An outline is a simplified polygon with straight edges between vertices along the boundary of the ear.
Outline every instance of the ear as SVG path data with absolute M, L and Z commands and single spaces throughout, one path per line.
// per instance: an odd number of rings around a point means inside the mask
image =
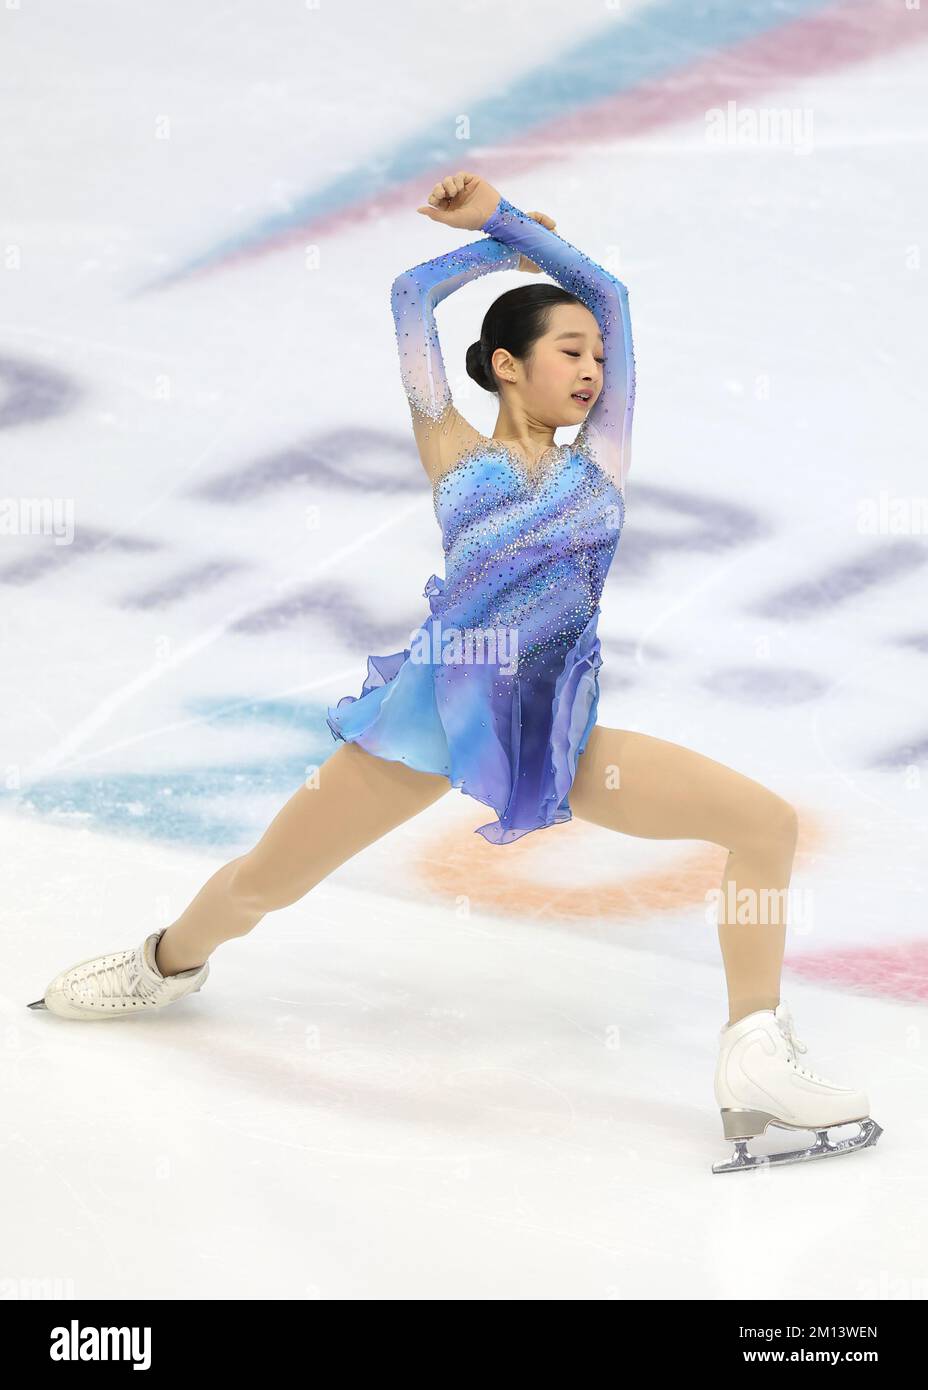
M 488 363 L 503 380 L 508 380 L 514 366 L 514 359 L 507 349 L 499 347 L 492 352 Z M 497 353 L 502 354 L 498 359 Z

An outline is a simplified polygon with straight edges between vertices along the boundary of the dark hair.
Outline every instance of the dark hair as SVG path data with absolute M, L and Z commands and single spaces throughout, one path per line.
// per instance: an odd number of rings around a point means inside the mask
M 498 383 L 491 365 L 492 354 L 500 346 L 522 361 L 530 355 L 533 345 L 547 331 L 551 308 L 561 304 L 581 304 L 581 300 L 558 286 L 549 284 L 535 284 L 516 288 L 499 296 L 488 309 L 482 323 L 480 338 L 469 346 L 466 355 L 466 370 L 469 376 L 486 390 L 498 394 Z

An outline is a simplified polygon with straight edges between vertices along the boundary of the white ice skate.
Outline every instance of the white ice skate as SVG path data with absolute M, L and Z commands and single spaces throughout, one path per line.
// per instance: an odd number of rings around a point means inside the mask
M 165 928 L 152 934 L 137 948 L 88 959 L 63 971 L 52 980 L 43 997 L 27 1006 L 35 1009 L 44 1008 L 64 1018 L 94 1021 L 121 1018 L 162 1008 L 200 989 L 209 974 L 209 962 L 165 978 L 156 964 L 156 949 Z
M 729 1162 L 712 1164 L 712 1172 L 736 1171 L 766 1165 L 798 1162 L 850 1152 L 875 1145 L 883 1129 L 869 1117 L 869 1100 L 864 1092 L 836 1084 L 798 1064 L 796 1056 L 809 1050 L 796 1036 L 790 1010 L 782 1000 L 775 1010 L 760 1010 L 720 1029 L 720 1052 L 715 1075 L 715 1097 L 720 1107 L 725 1138 L 735 1141 L 735 1153 Z M 756 1157 L 747 1152 L 747 1140 L 763 1134 L 770 1124 L 786 1129 L 814 1131 L 818 1142 L 806 1148 Z M 850 1139 L 831 1144 L 827 1135 L 828 1128 L 858 1122 L 861 1131 Z

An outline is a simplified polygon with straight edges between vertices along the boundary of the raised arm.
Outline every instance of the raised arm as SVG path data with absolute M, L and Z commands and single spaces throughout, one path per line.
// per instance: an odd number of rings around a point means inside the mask
M 520 258 L 518 250 L 512 250 L 493 238 L 483 238 L 414 267 L 399 275 L 392 284 L 391 299 L 403 384 L 410 407 L 415 435 L 424 466 L 431 477 L 436 480 L 456 448 L 457 425 L 470 429 L 454 408 L 443 361 L 434 310 L 442 300 L 468 282 L 493 270 L 517 269 Z M 446 441 L 443 457 L 442 440 Z
M 525 255 L 588 307 L 597 319 L 604 342 L 603 388 L 580 429 L 575 443 L 587 449 L 597 464 L 623 494 L 630 465 L 631 431 L 635 390 L 635 370 L 627 291 L 619 280 L 557 234 L 527 216 L 502 196 L 494 211 L 481 228 L 501 244 Z

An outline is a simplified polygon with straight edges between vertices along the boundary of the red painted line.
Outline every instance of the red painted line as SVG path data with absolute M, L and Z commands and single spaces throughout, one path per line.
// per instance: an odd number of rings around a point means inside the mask
M 783 965 L 791 973 L 818 983 L 839 984 L 859 992 L 916 1002 L 928 1001 L 928 941 L 915 940 L 888 946 L 854 948 L 797 955 L 786 954 Z
M 464 164 L 478 168 L 482 176 L 499 181 L 563 158 L 563 146 L 579 141 L 586 147 L 638 135 L 700 116 L 731 101 L 755 100 L 760 94 L 802 78 L 878 58 L 914 42 L 928 38 L 928 0 L 924 9 L 905 9 L 904 0 L 845 0 L 829 9 L 785 24 L 729 47 L 714 50 L 703 59 L 594 104 L 584 105 L 518 137 L 517 143 L 463 153 Z M 448 172 L 446 161 L 364 202 L 304 222 L 180 278 L 192 279 L 253 260 L 270 252 L 357 228 L 360 223 L 403 210 L 409 212 L 424 201 L 433 183 Z

